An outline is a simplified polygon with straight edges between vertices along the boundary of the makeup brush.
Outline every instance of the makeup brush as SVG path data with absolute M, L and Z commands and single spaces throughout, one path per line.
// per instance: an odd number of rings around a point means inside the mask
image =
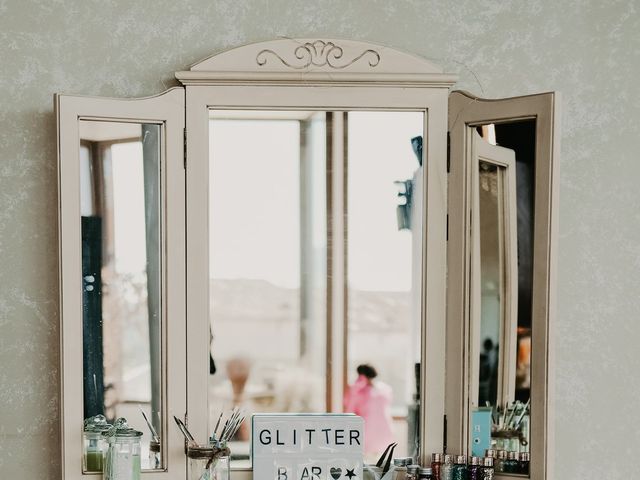
M 190 432 L 188 430 L 186 426 L 180 419 L 175 416 L 174 417 L 175 421 L 188 443 L 196 443 L 194 438 Z
M 151 433 L 152 437 L 155 442 L 160 442 L 159 437 L 155 429 L 147 417 L 141 406 L 138 403 L 138 407 Z
M 527 402 L 524 406 L 522 412 L 516 421 L 514 425 L 514 429 L 517 429 L 522 421 L 526 413 L 530 406 L 530 404 L 531 398 L 529 398 Z
M 513 408 L 506 422 L 505 427 L 506 428 L 508 429 L 510 425 L 521 402 L 517 400 L 515 404 L 513 404 Z

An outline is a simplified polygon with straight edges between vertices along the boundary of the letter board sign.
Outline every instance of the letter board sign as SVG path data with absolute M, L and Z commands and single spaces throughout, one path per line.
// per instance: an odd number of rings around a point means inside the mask
M 255 414 L 252 418 L 252 448 L 253 480 L 362 480 L 363 463 L 364 423 L 361 417 L 351 414 Z

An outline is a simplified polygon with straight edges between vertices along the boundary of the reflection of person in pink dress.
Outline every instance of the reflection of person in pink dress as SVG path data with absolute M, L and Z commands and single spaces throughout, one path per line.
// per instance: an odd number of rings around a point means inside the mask
M 371 365 L 361 365 L 357 367 L 358 378 L 347 390 L 344 401 L 345 412 L 354 413 L 362 417 L 365 423 L 364 442 L 365 455 L 382 452 L 389 444 L 393 442 L 392 419 L 390 412 L 390 408 L 392 401 L 392 392 L 391 387 L 380 381 L 374 380 L 378 373 Z

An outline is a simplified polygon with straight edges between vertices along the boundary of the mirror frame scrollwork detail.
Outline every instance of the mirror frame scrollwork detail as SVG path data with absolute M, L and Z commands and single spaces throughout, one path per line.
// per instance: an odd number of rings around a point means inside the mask
M 355 57 L 340 64 L 334 62 L 341 60 L 344 54 L 344 49 L 332 41 L 316 40 L 312 42 L 305 42 L 294 49 L 293 54 L 296 59 L 302 61 L 302 63 L 295 65 L 286 60 L 278 53 L 270 49 L 265 49 L 259 52 L 256 57 L 256 64 L 261 67 L 267 64 L 269 56 L 273 56 L 283 64 L 290 68 L 298 70 L 303 70 L 311 66 L 318 67 L 323 67 L 327 66 L 333 69 L 339 70 L 347 68 L 367 55 L 369 59 L 368 63 L 370 67 L 375 68 L 380 62 L 380 55 L 375 49 L 367 49 Z

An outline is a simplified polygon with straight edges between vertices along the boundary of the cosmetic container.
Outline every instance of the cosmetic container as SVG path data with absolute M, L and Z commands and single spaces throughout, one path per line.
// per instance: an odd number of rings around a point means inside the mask
M 454 460 L 452 455 L 444 455 L 444 462 L 441 468 L 441 480 L 453 480 L 453 474 L 454 464 L 453 460 Z
M 507 460 L 503 462 L 503 473 L 518 473 L 519 470 L 518 453 L 512 451 L 507 453 Z
M 494 471 L 497 473 L 504 473 L 504 465 L 507 460 L 508 455 L 506 450 L 498 450 L 496 459 L 494 462 Z
M 103 480 L 140 480 L 141 463 L 140 462 L 140 441 L 143 434 L 129 426 L 124 418 L 119 418 L 108 430 L 102 433 L 102 437 L 106 439 L 108 446 L 104 459 L 104 473 Z
M 494 458 L 490 457 L 486 457 L 483 459 L 482 474 L 482 480 L 493 480 L 494 476 Z
M 434 480 L 433 472 L 432 468 L 426 467 L 424 467 L 419 469 L 419 477 L 418 475 L 419 480 Z
M 102 415 L 98 415 L 85 419 L 84 423 L 83 440 L 84 455 L 83 456 L 83 470 L 86 472 L 103 472 L 103 460 L 104 454 L 107 448 L 107 441 L 102 437 L 102 433 L 110 428 L 110 425 L 106 422 L 106 418 Z
M 468 480 L 467 457 L 463 455 L 457 455 L 456 458 L 453 470 L 453 480 Z
M 522 452 L 519 454 L 518 463 L 518 473 L 522 474 L 529 475 L 530 465 L 530 453 L 528 452 Z
M 418 472 L 420 467 L 421 466 L 412 464 L 407 466 L 407 472 L 406 479 L 409 480 L 417 480 L 418 478 Z
M 443 456 L 441 453 L 432 453 L 432 459 L 431 466 L 433 478 L 435 480 L 441 480 L 441 471 Z
M 398 458 L 393 460 L 393 464 L 394 466 L 392 474 L 392 480 L 407 480 L 407 458 Z
M 160 442 L 152 440 L 149 445 L 149 469 L 161 469 L 160 446 Z
M 482 458 L 477 456 L 472 456 L 468 468 L 468 480 L 482 480 Z

